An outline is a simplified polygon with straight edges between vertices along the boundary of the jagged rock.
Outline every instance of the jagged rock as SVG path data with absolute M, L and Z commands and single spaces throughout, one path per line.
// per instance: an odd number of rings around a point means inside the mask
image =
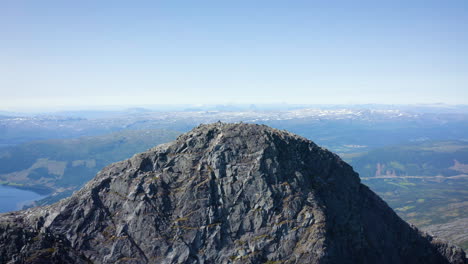
M 464 251 L 423 234 L 402 220 L 376 195 L 361 183 L 358 176 L 351 167 L 334 154 L 299 136 L 260 125 L 215 123 L 200 126 L 181 136 L 174 142 L 158 146 L 146 152 L 107 167 L 82 189 L 69 198 L 50 206 L 0 215 L 0 263 L 8 263 L 383 263 L 466 263 Z
M 468 217 L 460 218 L 456 220 L 447 223 L 441 224 L 435 224 L 423 227 L 422 229 L 428 233 L 446 240 L 450 241 L 459 245 L 466 250 L 468 249 L 468 232 L 467 234 L 468 226 Z

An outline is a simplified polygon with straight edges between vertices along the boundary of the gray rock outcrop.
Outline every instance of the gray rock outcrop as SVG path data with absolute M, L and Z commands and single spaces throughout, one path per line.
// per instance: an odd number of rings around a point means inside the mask
M 0 215 L 0 263 L 271 263 L 466 263 L 465 253 L 461 249 L 425 235 L 403 221 L 375 194 L 362 184 L 353 169 L 336 155 L 299 136 L 260 125 L 215 123 L 200 126 L 181 136 L 174 142 L 158 146 L 124 161 L 108 166 L 83 188 L 72 196 L 53 205 Z

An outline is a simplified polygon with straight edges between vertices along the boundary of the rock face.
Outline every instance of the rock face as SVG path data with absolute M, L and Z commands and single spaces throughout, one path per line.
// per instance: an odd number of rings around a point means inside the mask
M 428 233 L 436 236 L 450 241 L 462 247 L 465 251 L 468 250 L 468 217 L 460 218 L 454 221 L 442 224 L 436 224 L 423 227 L 422 229 Z
M 418 263 L 466 263 L 465 253 L 459 248 L 433 239 L 421 233 L 403 221 L 376 195 L 361 183 L 353 169 L 334 154 L 297 135 L 260 125 L 216 123 L 197 127 L 171 143 L 158 146 L 144 153 L 138 154 L 128 160 L 113 164 L 104 169 L 82 189 L 69 198 L 50 206 L 0 215 L 0 263 L 6 263 Z

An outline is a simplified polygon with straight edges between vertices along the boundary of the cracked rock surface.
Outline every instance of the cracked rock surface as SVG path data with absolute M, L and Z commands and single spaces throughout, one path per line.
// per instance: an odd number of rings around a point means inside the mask
M 109 165 L 84 187 L 72 196 L 53 205 L 0 215 L 0 263 L 271 263 L 466 263 L 465 253 L 461 249 L 423 234 L 402 220 L 375 194 L 362 184 L 353 169 L 336 155 L 297 135 L 260 125 L 215 123 L 200 126 L 181 136 L 174 142 L 158 146 L 124 161 Z

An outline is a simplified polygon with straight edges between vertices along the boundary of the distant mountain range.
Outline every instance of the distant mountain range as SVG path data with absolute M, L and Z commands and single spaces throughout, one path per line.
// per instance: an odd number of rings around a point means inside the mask
M 355 146 L 360 146 L 364 151 L 376 147 L 427 139 L 432 140 L 453 140 L 468 139 L 467 134 L 463 132 L 468 130 L 468 114 L 463 111 L 451 114 L 443 112 L 437 113 L 403 110 L 395 108 L 386 109 L 381 107 L 371 109 L 347 108 L 331 108 L 305 108 L 277 111 L 258 111 L 254 110 L 232 111 L 193 111 L 149 112 L 145 110 L 83 114 L 62 112 L 61 115 L 48 115 L 4 117 L 0 119 L 0 146 L 14 145 L 34 140 L 39 140 L 63 138 L 73 138 L 81 136 L 92 136 L 126 130 L 151 129 L 168 129 L 184 132 L 201 123 L 208 123 L 217 121 L 259 123 L 270 125 L 275 127 L 289 130 L 315 140 L 326 147 L 339 152 L 355 152 Z

